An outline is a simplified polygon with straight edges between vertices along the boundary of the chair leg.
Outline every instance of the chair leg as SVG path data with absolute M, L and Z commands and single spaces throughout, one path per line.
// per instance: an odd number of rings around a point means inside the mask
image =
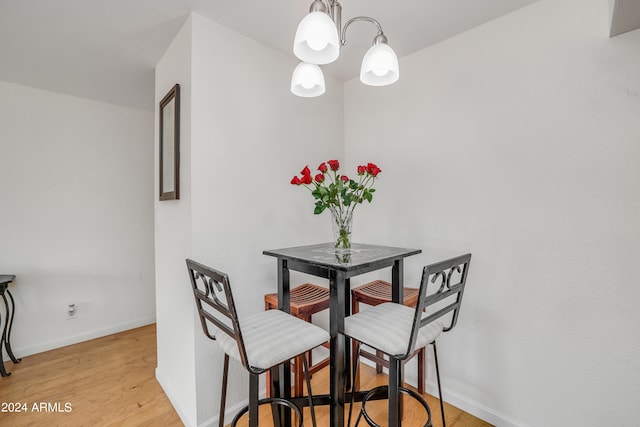
M 219 417 L 219 427 L 224 427 L 224 419 L 225 413 L 227 384 L 228 378 L 229 357 L 225 352 L 224 361 L 223 375 L 222 386 L 221 399 Z
M 353 354 L 354 358 L 352 378 L 352 385 L 350 401 L 349 412 L 348 418 L 347 427 L 350 427 L 351 423 L 352 411 L 354 403 L 354 399 L 357 388 L 356 379 L 358 371 L 358 364 L 360 357 L 360 349 L 361 343 L 355 340 L 352 340 L 354 344 L 355 348 Z M 360 419 L 360 415 L 356 422 L 356 427 L 358 424 Z
M 419 350 L 418 355 L 418 391 L 421 395 L 425 393 L 425 370 L 426 352 L 426 348 L 424 347 Z
M 442 420 L 442 427 L 446 427 L 444 408 L 443 402 L 441 385 L 440 378 L 438 361 L 436 344 L 435 341 L 431 344 L 433 345 L 434 354 L 434 358 L 436 370 L 437 382 L 439 395 L 440 405 Z
M 379 374 L 383 373 L 383 365 L 376 363 L 376 373 Z M 376 357 L 381 358 L 385 357 L 384 356 L 382 352 L 378 350 L 376 350 Z
M 267 383 L 266 392 L 266 398 L 268 398 L 272 397 L 270 383 L 271 385 L 271 372 L 269 369 L 266 373 L 266 385 Z M 273 307 L 268 303 L 270 302 L 265 301 L 265 311 L 267 311 L 273 309 Z
M 267 398 L 272 398 L 280 395 L 279 388 L 279 383 L 274 384 L 272 380 L 273 376 L 272 371 L 276 371 L 280 368 L 277 366 L 273 367 L 267 371 Z M 276 404 L 272 404 L 271 407 L 272 411 L 273 425 L 276 426 L 281 426 L 280 417 L 280 412 L 281 408 Z M 275 376 L 278 377 L 278 375 Z
M 300 397 L 304 395 L 303 390 L 303 386 L 304 382 L 303 377 L 303 365 L 306 364 L 306 354 L 302 354 L 304 355 L 296 356 L 294 366 L 295 366 L 294 377 L 294 394 L 296 397 Z
M 311 388 L 309 366 L 306 359 L 303 354 L 302 359 L 305 373 L 305 377 L 306 381 L 308 398 L 309 404 L 312 420 L 313 427 L 317 427 L 315 412 L 313 401 L 312 390 Z M 302 396 L 302 394 L 299 395 Z
M 352 351 L 352 361 L 351 359 L 352 366 L 357 366 L 359 357 L 358 354 L 359 344 L 353 339 L 351 339 Z M 352 296 L 351 307 L 351 311 L 352 315 L 359 312 L 359 302 Z M 352 378 L 352 391 L 355 391 L 359 389 L 359 377 L 356 372 Z
M 401 370 L 402 362 L 392 356 L 389 356 L 389 377 L 388 400 L 388 426 L 401 426 L 401 419 L 402 409 L 400 404 L 401 402 L 399 394 L 399 390 L 401 379 Z
M 259 374 L 250 373 L 249 388 L 249 427 L 258 427 L 259 391 Z
M 307 354 L 308 365 L 309 367 L 313 366 L 312 350 L 310 350 Z M 312 323 L 312 316 L 307 316 L 302 319 L 304 320 L 308 323 Z M 313 375 L 314 374 L 310 374 L 312 378 Z M 302 384 L 302 380 L 300 383 Z M 302 395 L 301 393 L 300 397 Z
M 272 397 L 271 388 L 270 386 L 272 382 L 271 379 L 271 370 L 268 370 L 266 373 L 266 398 L 268 398 Z
M 352 355 L 351 366 L 357 366 L 359 361 L 359 358 L 358 353 L 356 350 L 358 347 L 357 343 L 352 338 Z M 352 391 L 356 391 L 360 389 L 359 388 L 360 379 L 357 371 L 354 371 L 354 373 L 352 379 Z

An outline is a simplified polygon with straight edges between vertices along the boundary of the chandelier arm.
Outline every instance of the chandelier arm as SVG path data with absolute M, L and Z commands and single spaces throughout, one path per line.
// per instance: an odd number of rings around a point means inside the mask
M 338 35 L 340 36 L 341 23 L 342 17 L 342 7 L 340 3 L 336 0 L 313 0 L 315 1 L 311 4 L 309 12 L 321 11 L 327 13 L 334 23 L 337 29 Z
M 326 13 L 330 13 L 330 5 L 329 0 L 314 0 L 310 6 L 309 9 L 309 13 L 317 11 L 325 12 Z
M 359 21 L 364 21 L 369 22 L 375 25 L 378 29 L 378 35 L 383 35 L 383 32 L 381 24 L 373 18 L 366 16 L 359 16 L 352 18 L 347 21 L 342 29 L 340 36 L 340 43 L 343 47 L 346 43 L 346 31 L 349 26 L 354 22 Z

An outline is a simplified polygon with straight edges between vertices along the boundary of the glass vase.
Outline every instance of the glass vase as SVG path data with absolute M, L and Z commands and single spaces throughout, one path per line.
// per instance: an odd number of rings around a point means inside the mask
M 351 251 L 352 223 L 352 212 L 341 216 L 338 213 L 331 211 L 333 235 L 334 239 L 335 251 L 338 254 L 349 254 Z

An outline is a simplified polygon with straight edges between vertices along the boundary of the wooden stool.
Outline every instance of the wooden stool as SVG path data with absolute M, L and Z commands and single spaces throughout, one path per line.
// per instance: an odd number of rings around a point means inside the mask
M 310 323 L 312 315 L 320 312 L 329 308 L 329 289 L 309 283 L 306 283 L 290 290 L 290 313 L 295 316 Z M 302 358 L 303 356 L 299 356 L 291 366 L 294 373 L 294 396 L 303 396 L 303 390 L 304 378 Z M 312 363 L 312 356 L 310 351 L 307 355 L 310 376 L 329 364 L 329 357 L 315 364 Z M 264 295 L 265 305 L 265 310 L 278 309 L 278 293 Z M 267 384 L 270 384 L 270 372 L 267 370 Z M 267 386 L 267 395 L 269 395 L 270 388 Z
M 388 302 L 392 302 L 392 287 L 391 283 L 381 280 L 376 280 L 355 288 L 351 290 L 352 300 L 352 314 L 359 313 L 359 304 L 362 303 L 373 306 Z M 418 355 L 418 390 L 420 394 L 424 394 L 425 388 L 425 348 L 423 347 L 412 354 L 405 362 Z M 375 355 L 361 349 L 360 355 L 376 363 L 376 373 L 382 373 L 383 366 L 388 368 L 388 363 L 383 357 L 381 351 L 376 351 Z M 403 304 L 407 306 L 415 307 L 418 299 L 419 289 L 415 288 L 404 288 L 404 299 Z M 352 353 L 353 357 L 352 363 L 356 363 L 355 356 L 356 352 L 355 348 L 356 344 L 353 344 L 353 349 Z M 354 381 L 354 386 L 356 390 L 360 381 L 357 377 Z

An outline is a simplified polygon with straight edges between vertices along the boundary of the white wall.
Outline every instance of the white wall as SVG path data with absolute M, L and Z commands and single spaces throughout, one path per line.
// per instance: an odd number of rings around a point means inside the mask
M 343 157 L 343 85 L 327 77 L 328 92 L 323 98 L 311 100 L 294 97 L 289 90 L 291 73 L 297 64 L 293 59 L 198 15 L 192 15 L 157 68 L 157 101 L 176 82 L 183 84 L 182 117 L 183 141 L 189 141 L 181 146 L 181 189 L 188 193 L 177 202 L 156 202 L 156 226 L 158 322 L 158 377 L 186 425 L 217 425 L 222 367 L 222 353 L 215 343 L 205 338 L 195 318 L 195 308 L 184 262 L 186 255 L 228 273 L 241 317 L 264 309 L 263 294 L 276 290 L 276 260 L 262 255 L 262 250 L 327 240 L 330 233 L 329 218 L 313 216 L 313 199 L 309 193 L 289 184 L 290 178 L 308 164 L 314 168 L 324 160 Z M 231 412 L 248 397 L 248 375 L 239 364 L 232 362 L 227 407 Z M 168 219 L 169 211 L 175 211 L 175 216 Z
M 471 251 L 474 256 L 458 328 L 438 341 L 446 400 L 497 425 L 557 426 L 576 425 L 636 426 L 640 411 L 636 402 L 640 392 L 640 348 L 637 273 L 640 236 L 640 31 L 608 39 L 609 5 L 606 0 L 545 0 L 400 60 L 401 80 L 394 86 L 373 90 L 353 80 L 345 85 L 345 129 L 346 157 L 350 162 L 377 161 L 382 169 L 373 206 L 356 214 L 357 234 L 372 242 L 422 247 L 424 254 L 406 262 L 406 284 L 417 283 L 420 266 L 444 253 Z
M 2 207 L 0 213 L 0 272 L 18 275 L 12 292 L 16 301 L 16 314 L 12 339 L 13 351 L 20 357 L 151 323 L 155 321 L 153 254 L 153 227 L 149 220 L 152 214 L 152 113 L 40 90 L 0 81 L 0 191 Z M 76 303 L 78 319 L 66 320 L 67 306 Z
M 184 25 L 168 48 L 156 68 L 156 82 L 155 97 L 156 101 L 154 197 L 155 205 L 156 296 L 157 324 L 157 346 L 158 364 L 156 376 L 185 425 L 197 425 L 195 379 L 196 375 L 194 337 L 199 326 L 192 315 L 194 303 L 189 288 L 185 259 L 191 256 L 191 198 L 191 101 L 192 97 L 191 76 L 191 19 L 187 19 Z M 159 102 L 177 82 L 180 86 L 180 200 L 159 201 L 159 172 L 158 167 L 159 151 L 158 116 Z

